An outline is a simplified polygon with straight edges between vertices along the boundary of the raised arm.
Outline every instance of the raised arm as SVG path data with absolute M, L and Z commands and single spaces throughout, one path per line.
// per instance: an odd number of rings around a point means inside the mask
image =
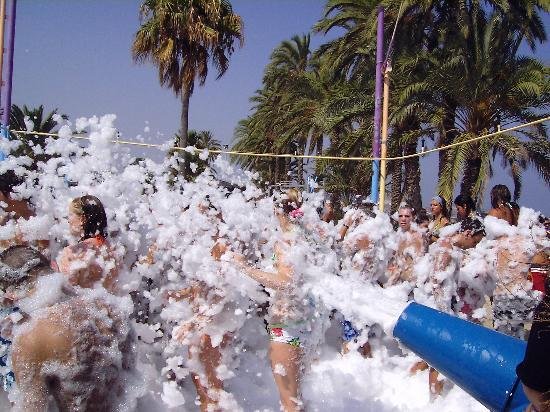
M 245 258 L 241 255 L 234 255 L 235 260 L 244 273 L 266 287 L 273 289 L 280 289 L 286 287 L 291 282 L 293 273 L 291 266 L 285 262 L 282 255 L 280 246 L 276 244 L 275 247 L 275 254 L 277 259 L 276 272 L 269 272 L 251 267 L 247 264 Z

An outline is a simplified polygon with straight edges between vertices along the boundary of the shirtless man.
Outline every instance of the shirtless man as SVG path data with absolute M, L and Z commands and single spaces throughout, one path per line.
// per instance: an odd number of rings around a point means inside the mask
M 398 244 L 397 249 L 388 268 L 388 280 L 386 284 L 390 286 L 405 281 L 414 282 L 413 266 L 416 259 L 425 254 L 425 243 L 421 232 L 412 227 L 414 216 L 414 210 L 411 206 L 405 205 L 401 205 L 398 211 L 398 218 L 399 226 L 397 234 L 398 238 Z
M 342 265 L 344 272 L 359 273 L 362 280 L 367 282 L 374 281 L 372 268 L 374 259 L 373 250 L 375 246 L 362 226 L 369 220 L 373 218 L 371 209 L 373 205 L 361 196 L 356 196 L 351 208 L 345 215 L 340 226 L 339 233 L 342 245 L 343 259 Z M 367 332 L 371 336 L 370 327 L 367 327 L 367 331 L 361 329 L 357 330 L 349 320 L 342 319 L 342 353 L 345 354 L 349 352 L 349 346 L 350 342 L 357 342 L 362 334 L 364 337 Z M 371 357 L 371 347 L 368 340 L 358 348 L 363 357 Z
M 533 289 L 532 280 L 529 273 L 532 264 L 541 264 L 544 269 L 545 255 L 544 247 L 548 247 L 548 239 L 541 235 L 541 231 L 533 231 L 529 236 L 520 232 L 510 233 L 509 226 L 502 222 L 498 229 L 502 227 L 503 231 L 495 240 L 496 263 L 495 267 L 496 279 L 496 286 L 493 297 L 494 328 L 501 332 L 525 340 L 525 323 L 529 323 L 533 317 L 533 310 L 538 305 L 542 292 Z

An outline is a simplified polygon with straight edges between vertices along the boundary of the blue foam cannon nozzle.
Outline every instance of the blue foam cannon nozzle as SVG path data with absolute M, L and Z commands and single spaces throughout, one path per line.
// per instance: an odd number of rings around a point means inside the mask
M 525 353 L 526 343 L 520 340 L 419 304 L 412 302 L 401 314 L 392 333 L 400 342 L 476 399 L 491 411 L 514 412 L 524 411 L 529 404 L 515 371 L 516 365 L 522 361 Z

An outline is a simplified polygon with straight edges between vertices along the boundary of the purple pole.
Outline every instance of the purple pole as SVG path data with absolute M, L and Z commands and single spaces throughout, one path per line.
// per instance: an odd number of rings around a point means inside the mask
M 11 0 L 10 7 L 6 17 L 8 22 L 9 32 L 7 42 L 6 55 L 8 64 L 5 79 L 5 98 L 3 98 L 1 124 L 7 129 L 9 125 L 11 106 L 12 80 L 13 76 L 13 67 L 14 47 L 15 33 L 16 11 L 16 6 L 17 0 Z
M 378 8 L 377 31 L 376 67 L 375 99 L 374 132 L 372 147 L 372 156 L 379 159 L 381 152 L 381 147 L 380 143 L 381 139 L 381 125 L 383 90 L 383 72 L 382 74 L 384 55 L 383 51 L 384 29 L 384 10 L 381 6 Z M 371 183 L 371 197 L 373 202 L 378 203 L 379 182 L 380 164 L 380 160 L 374 160 L 372 166 L 373 173 Z

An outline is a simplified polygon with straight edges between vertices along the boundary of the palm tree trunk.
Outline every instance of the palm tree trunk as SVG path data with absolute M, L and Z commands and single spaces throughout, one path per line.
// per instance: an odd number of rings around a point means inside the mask
M 267 176 L 268 176 L 267 180 L 269 181 L 273 181 L 273 162 L 270 160 L 268 160 L 267 165 Z
M 321 134 L 321 136 L 319 139 L 315 139 L 319 141 L 318 142 L 316 151 L 316 155 L 321 156 L 323 153 L 323 137 Z
M 191 87 L 184 85 L 181 91 L 181 105 L 182 103 L 180 122 L 180 138 L 178 143 L 178 147 L 186 147 L 188 144 L 188 126 L 189 104 L 191 93 Z M 183 176 L 186 177 L 189 162 L 188 153 L 183 150 Z
M 404 188 L 405 190 L 404 197 L 411 206 L 417 211 L 422 207 L 422 202 L 420 188 L 420 170 L 419 157 L 414 157 L 404 160 Z M 406 145 L 405 150 L 405 154 L 408 155 L 416 153 L 417 144 L 416 140 Z
M 478 155 L 467 160 L 461 184 L 460 193 L 472 196 L 472 198 L 475 198 L 473 191 L 474 186 L 479 176 L 481 165 L 481 159 Z
M 275 169 L 273 181 L 274 184 L 278 182 L 279 181 L 280 169 L 280 161 L 281 159 L 277 157 L 277 158 L 274 159 L 275 165 Z
M 402 181 L 403 173 L 402 168 L 403 160 L 396 160 L 393 164 L 392 176 L 391 185 L 391 200 L 390 213 L 393 214 L 397 210 L 402 199 Z
M 302 186 L 304 185 L 304 159 L 302 158 L 296 158 L 297 164 L 297 183 Z M 305 151 L 305 144 L 302 143 L 297 145 L 297 155 L 301 155 L 306 152 Z
M 455 126 L 455 119 L 457 104 L 451 99 L 446 97 L 444 100 L 444 107 L 446 107 L 446 112 L 444 115 L 442 123 L 442 128 L 439 133 L 440 137 L 438 147 L 445 146 L 453 142 L 457 135 L 457 132 Z M 447 151 L 441 150 L 439 153 L 438 178 L 441 178 L 443 168 L 445 164 L 447 157 Z

